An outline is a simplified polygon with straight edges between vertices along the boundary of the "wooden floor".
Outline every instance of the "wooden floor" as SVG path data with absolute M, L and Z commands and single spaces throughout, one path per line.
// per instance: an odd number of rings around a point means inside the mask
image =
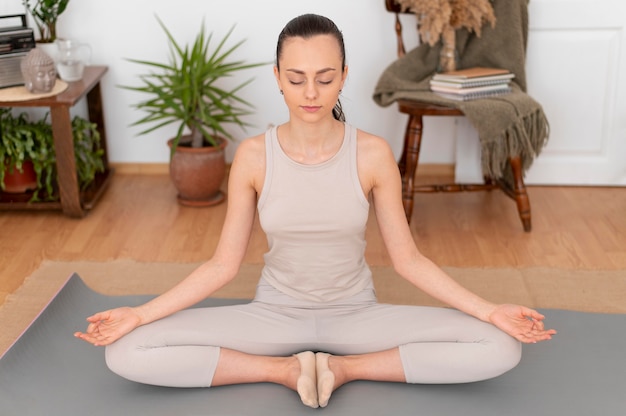
M 543 266 L 570 269 L 626 269 L 626 188 L 566 187 L 528 187 L 532 209 L 533 231 L 524 233 L 513 201 L 499 191 L 449 194 L 417 194 L 411 229 L 421 250 L 441 266 L 464 267 L 522 267 Z M 104 261 L 123 258 L 147 262 L 198 262 L 210 257 L 215 247 L 225 213 L 226 204 L 208 208 L 187 208 L 177 204 L 175 191 L 167 175 L 116 175 L 100 203 L 84 219 L 70 219 L 57 212 L 0 212 L 0 305 L 44 259 L 69 261 L 80 260 Z M 389 261 L 377 229 L 375 219 L 371 216 L 367 232 L 368 245 L 366 256 L 371 265 L 388 265 Z M 266 245 L 264 236 L 257 223 L 245 262 L 261 262 Z

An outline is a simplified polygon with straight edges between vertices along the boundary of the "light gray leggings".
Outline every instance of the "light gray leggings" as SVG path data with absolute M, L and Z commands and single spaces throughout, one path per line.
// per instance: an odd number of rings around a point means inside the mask
M 407 383 L 460 383 L 478 381 L 498 376 L 516 366 L 521 357 L 521 344 L 495 327 L 455 310 L 443 308 L 378 304 L 372 287 L 349 299 L 321 305 L 292 298 L 261 282 L 254 300 L 248 304 L 185 310 L 150 324 L 140 327 L 106 348 L 106 361 L 111 370 L 125 378 L 147 384 L 176 387 L 207 387 L 211 385 L 219 357 L 220 347 L 258 355 L 285 356 L 308 350 L 322 351 L 337 355 L 360 354 L 385 350 L 398 346 Z

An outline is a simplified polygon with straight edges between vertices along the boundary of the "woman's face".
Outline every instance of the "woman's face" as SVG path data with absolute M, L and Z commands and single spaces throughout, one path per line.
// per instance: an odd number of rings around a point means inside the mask
M 299 37 L 291 38 L 285 41 L 279 61 L 280 71 L 275 66 L 274 71 L 279 87 L 283 92 L 285 101 L 289 109 L 291 117 L 299 118 L 305 121 L 313 122 L 328 117 L 332 117 L 332 111 L 337 101 L 347 75 L 347 67 L 343 68 L 340 47 L 336 39 L 330 35 L 319 35 L 306 39 Z

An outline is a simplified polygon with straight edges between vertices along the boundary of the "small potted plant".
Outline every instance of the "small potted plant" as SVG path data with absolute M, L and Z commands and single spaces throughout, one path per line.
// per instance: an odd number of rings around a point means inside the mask
M 152 125 L 138 134 L 145 134 L 171 124 L 177 125 L 176 135 L 167 142 L 170 148 L 170 176 L 178 191 L 178 200 L 182 205 L 202 206 L 213 205 L 223 201 L 224 195 L 220 190 L 226 171 L 224 150 L 228 139 L 234 139 L 224 127 L 228 123 L 244 128 L 249 125 L 242 117 L 249 114 L 252 105 L 238 95 L 239 91 L 253 80 L 248 80 L 231 89 L 221 87 L 219 81 L 226 77 L 232 76 L 238 71 L 259 66 L 264 63 L 249 64 L 242 61 L 228 61 L 229 56 L 245 41 L 239 42 L 229 48 L 225 46 L 234 27 L 211 49 L 212 34 L 206 35 L 204 21 L 192 45 L 183 46 L 177 42 L 161 20 L 156 17 L 166 35 L 170 52 L 169 61 L 165 63 L 132 59 L 128 61 L 146 66 L 151 71 L 140 76 L 141 86 L 121 86 L 123 88 L 148 94 L 149 98 L 133 106 L 147 114 L 131 125 Z
M 61 14 L 66 10 L 69 0 L 23 0 L 23 4 L 34 19 L 40 37 L 37 42 L 42 43 L 53 43 L 57 38 L 57 21 Z
M 50 201 L 59 200 L 59 195 L 56 191 L 56 155 L 53 140 L 52 126 L 47 122 L 47 116 L 37 121 L 30 121 L 25 112 L 15 116 L 10 108 L 0 108 L 0 190 L 12 194 L 32 192 L 30 202 L 45 200 Z M 77 116 L 72 119 L 77 178 L 80 188 L 83 190 L 93 183 L 97 172 L 104 172 L 103 151 L 100 145 L 100 136 L 96 124 Z
M 55 167 L 54 151 L 51 128 L 44 120 L 37 122 L 30 122 L 25 112 L 14 117 L 11 108 L 0 108 L 0 160 L 1 164 L 0 175 L 0 188 L 5 192 L 14 194 L 34 191 L 33 200 L 38 199 L 39 190 L 44 190 L 48 196 L 53 194 L 52 178 Z

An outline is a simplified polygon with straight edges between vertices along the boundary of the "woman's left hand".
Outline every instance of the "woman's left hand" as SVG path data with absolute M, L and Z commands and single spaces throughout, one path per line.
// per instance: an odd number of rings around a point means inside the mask
M 523 306 L 508 304 L 503 304 L 496 307 L 489 317 L 489 321 L 503 331 L 512 336 L 521 342 L 528 343 L 534 343 L 551 339 L 556 332 L 554 329 L 545 329 L 543 321 L 545 317 L 537 311 Z

